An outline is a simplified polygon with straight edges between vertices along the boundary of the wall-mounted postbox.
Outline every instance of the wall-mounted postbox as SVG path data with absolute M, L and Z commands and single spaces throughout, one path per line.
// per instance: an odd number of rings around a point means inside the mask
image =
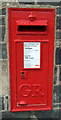
M 52 98 L 53 80 L 53 68 L 54 58 L 53 60 L 54 54 L 54 32 L 55 24 L 54 26 L 55 16 L 55 11 L 54 9 L 50 9 L 28 8 L 9 8 L 9 19 L 8 17 L 9 25 L 9 46 L 10 64 L 10 89 L 11 107 L 11 111 L 24 111 L 43 110 L 51 110 L 52 108 Z

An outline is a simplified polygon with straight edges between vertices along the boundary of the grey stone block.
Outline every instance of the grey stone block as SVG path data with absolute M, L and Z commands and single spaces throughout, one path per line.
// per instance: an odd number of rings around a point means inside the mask
M 0 41 L 4 41 L 5 31 L 5 26 L 1 26 L 0 29 Z
M 56 48 L 55 59 L 55 63 L 57 64 L 61 64 L 61 48 L 59 47 L 60 48 Z
M 0 120 L 2 120 L 2 112 L 0 110 Z
M 0 15 L 2 15 L 2 9 L 0 9 Z
M 61 30 L 60 32 L 56 32 L 56 39 L 61 39 Z
M 5 34 L 6 30 L 5 26 L 2 26 L 2 41 L 4 41 Z
M 57 0 L 58 1 L 54 0 L 43 0 L 45 1 L 41 0 L 38 0 L 37 3 L 40 4 L 47 5 L 60 6 L 61 4 L 60 0 L 59 1 Z
M 2 109 L 2 97 L 0 97 L 0 112 Z
M 61 110 L 60 108 L 59 115 L 60 120 L 61 120 Z
M 59 7 L 55 10 L 57 10 L 57 14 L 61 14 L 61 7 Z
M 59 103 L 59 86 L 57 84 L 55 87 L 54 85 L 53 96 L 53 103 Z
M 4 111 L 3 113 L 2 111 L 2 116 L 3 120 L 5 118 L 16 118 L 14 119 L 19 118 L 21 118 L 19 120 L 21 119 L 26 120 L 28 119 L 31 120 L 30 118 L 31 112 L 26 111 L 28 112 L 24 111 L 25 112 L 16 112 Z
M 6 59 L 7 57 L 7 46 L 8 45 L 4 44 L 2 46 L 2 59 Z
M 2 8 L 2 15 L 6 15 L 6 8 Z
M 56 22 L 57 26 L 56 27 L 57 29 L 61 29 L 61 16 L 59 16 L 58 18 L 57 16 L 57 21 Z
M 3 3 L 8 2 L 10 3 L 11 2 L 18 2 L 18 0 L 0 0 L 0 2 L 5 2 Z
M 18 2 L 23 3 L 31 3 L 36 1 L 34 0 L 18 0 Z
M 61 66 L 60 68 L 59 79 L 61 82 Z
M 5 25 L 5 17 L 0 17 L 0 25 Z
M 50 119 L 53 118 L 59 118 L 59 110 L 54 109 L 56 110 L 52 110 L 42 111 L 36 111 L 33 113 L 37 116 L 38 120 L 41 120 L 42 117 L 43 119 L 44 120 L 44 118 L 47 120 L 49 120 L 50 117 Z M 49 119 L 46 119 L 47 118 Z
M 0 27 L 0 43 L 2 40 L 2 27 Z
M 51 2 L 49 3 L 56 2 L 54 3 L 59 2 L 60 2 L 60 0 L 38 0 L 38 2 L 49 2 L 47 3 Z
M 2 8 L 1 10 L 0 8 L 0 15 L 6 15 L 6 8 Z
M 60 99 L 61 101 L 61 85 L 59 85 L 59 102 L 61 102 Z
M 0 44 L 0 59 L 6 59 L 7 57 L 7 45 L 5 44 Z
M 4 98 L 0 96 L 0 111 L 4 110 Z
M 54 91 L 53 92 L 55 96 L 54 95 L 53 103 L 61 103 L 61 85 L 57 85 L 55 86 L 54 87 Z
M 0 59 L 2 59 L 2 45 L 0 43 Z
M 7 59 L 3 59 L 2 62 L 2 84 L 3 82 L 2 87 L 2 96 L 6 97 L 7 96 L 9 95 L 10 88 L 9 84 L 9 80 L 8 75 L 9 74 L 8 71 L 8 60 Z
M 56 84 L 57 80 L 57 67 L 55 67 L 54 72 L 54 84 Z

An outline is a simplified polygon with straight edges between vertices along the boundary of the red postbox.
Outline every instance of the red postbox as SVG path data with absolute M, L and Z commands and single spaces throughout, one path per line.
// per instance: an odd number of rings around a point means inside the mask
M 8 17 L 9 27 L 9 42 L 10 68 L 10 89 L 11 107 L 11 111 L 24 111 L 47 110 L 51 110 L 52 108 L 52 102 L 53 78 L 53 74 L 54 56 L 54 38 L 55 20 L 55 10 L 53 9 L 49 9 L 31 8 L 9 8 L 8 12 L 9 18 Z

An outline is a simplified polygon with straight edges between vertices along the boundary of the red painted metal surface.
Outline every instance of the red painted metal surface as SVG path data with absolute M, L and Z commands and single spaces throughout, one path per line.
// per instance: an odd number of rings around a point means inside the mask
M 9 25 L 9 48 L 10 72 L 10 95 L 11 107 L 11 111 L 25 111 L 46 110 L 50 110 L 52 109 L 52 105 L 53 83 L 53 75 L 54 57 L 54 38 L 55 20 L 55 10 L 53 9 L 49 9 L 31 8 L 9 8 L 8 11 L 8 15 L 9 15 L 8 19 Z M 25 54 L 27 54 L 25 49 L 26 49 L 25 45 L 29 44 L 27 43 L 34 44 L 39 45 L 39 46 L 36 50 L 36 51 L 40 50 L 39 51 L 35 59 L 36 59 L 39 53 L 39 60 L 40 64 L 38 68 L 36 63 L 35 67 L 29 67 L 29 65 L 26 67 L 25 68 L 25 63 L 27 66 L 27 63 L 25 59 Z M 28 49 L 35 49 L 35 45 L 34 47 Z M 35 56 L 33 51 L 32 55 L 33 54 Z M 36 53 L 38 52 L 34 52 Z

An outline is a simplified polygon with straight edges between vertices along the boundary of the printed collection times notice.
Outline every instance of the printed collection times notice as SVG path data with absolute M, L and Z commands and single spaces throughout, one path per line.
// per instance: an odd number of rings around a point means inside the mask
M 24 42 L 24 68 L 40 68 L 40 42 Z

